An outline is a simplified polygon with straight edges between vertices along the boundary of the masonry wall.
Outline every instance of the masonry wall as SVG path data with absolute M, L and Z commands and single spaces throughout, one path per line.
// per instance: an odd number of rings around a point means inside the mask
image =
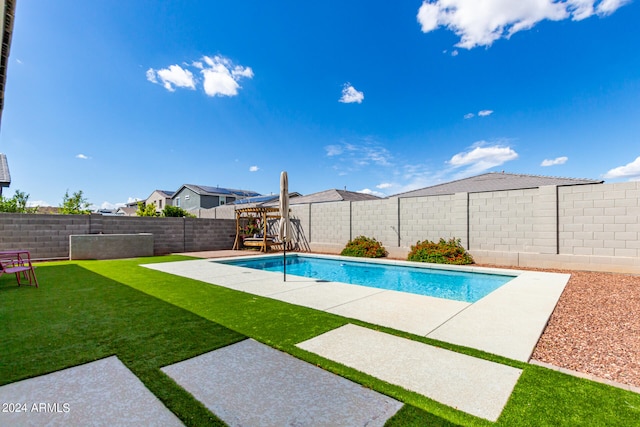
M 582 185 L 561 187 L 551 186 L 529 189 L 421 197 L 354 202 L 313 203 L 301 217 L 308 214 L 308 230 L 304 232 L 312 251 L 339 253 L 349 240 L 359 235 L 373 237 L 382 242 L 392 256 L 404 258 L 417 240 L 433 240 L 458 238 L 474 257 L 477 262 L 513 266 L 563 268 L 640 273 L 640 182 Z
M 467 215 L 467 192 L 453 195 L 443 195 L 439 196 L 406 198 L 399 199 L 400 209 L 400 247 L 409 247 L 419 241 L 426 240 L 437 241 L 441 238 L 448 239 L 459 238 L 464 246 L 468 248 Z
M 30 251 L 32 258 L 41 259 L 68 258 L 69 254 L 69 236 L 73 234 L 127 234 L 150 233 L 154 235 L 154 254 L 211 250 L 232 249 L 235 233 L 235 221 L 226 219 L 166 218 L 106 216 L 98 215 L 41 215 L 19 214 L 0 214 L 0 250 L 25 249 Z
M 290 206 L 297 250 L 339 253 L 350 239 L 362 234 L 382 242 L 392 257 L 405 258 L 415 241 L 459 238 L 477 262 L 504 265 L 628 272 L 640 274 L 640 182 L 584 185 L 560 187 L 552 186 L 530 189 L 406 198 L 396 198 L 355 202 L 332 202 Z M 227 218 L 170 218 L 114 217 L 95 215 L 48 215 L 0 214 L 0 249 L 28 249 L 37 258 L 68 257 L 68 235 L 102 233 L 108 234 L 154 233 L 154 254 L 204 250 L 231 249 L 235 235 L 235 220 L 231 210 L 215 214 Z

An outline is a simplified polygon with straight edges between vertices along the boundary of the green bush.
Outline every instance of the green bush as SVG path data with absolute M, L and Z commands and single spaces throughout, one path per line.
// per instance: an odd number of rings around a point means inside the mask
M 452 238 L 446 242 L 442 237 L 438 243 L 432 242 L 428 240 L 420 241 L 413 245 L 407 259 L 411 261 L 447 264 L 462 265 L 474 263 L 473 259 L 462 246 L 459 239 Z
M 188 217 L 193 218 L 197 217 L 195 215 L 188 212 L 182 208 L 177 206 L 167 205 L 163 210 L 161 216 L 166 217 Z
M 341 255 L 348 256 L 374 258 L 385 257 L 388 253 L 382 244 L 373 238 L 368 238 L 364 236 L 359 236 L 354 239 L 349 241 L 344 249 L 342 250 Z
M 0 193 L 0 212 L 17 213 L 37 213 L 37 207 L 27 207 L 29 195 L 16 189 L 14 196 L 11 198 L 5 198 Z

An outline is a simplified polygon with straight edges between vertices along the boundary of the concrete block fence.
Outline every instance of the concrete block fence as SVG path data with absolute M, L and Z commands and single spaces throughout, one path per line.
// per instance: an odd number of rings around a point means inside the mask
M 292 214 L 298 223 L 311 251 L 338 253 L 349 240 L 359 235 L 376 238 L 385 246 L 391 256 L 405 258 L 416 241 L 458 238 L 474 257 L 476 262 L 512 266 L 582 269 L 587 270 L 640 273 L 640 182 L 563 186 L 548 186 L 529 189 L 405 198 L 393 198 L 369 201 L 349 202 L 334 202 L 292 206 Z
M 362 235 L 380 240 L 393 257 L 404 258 L 416 241 L 458 238 L 478 262 L 510 266 L 583 269 L 587 270 L 640 273 L 640 182 L 555 186 L 516 190 L 406 198 L 392 198 L 369 201 L 347 202 L 330 202 L 291 206 L 295 238 L 299 249 L 320 252 L 339 253 L 350 239 Z M 48 215 L 0 214 L 0 249 L 29 249 L 36 258 L 69 257 L 69 234 L 118 234 L 153 233 L 155 254 L 190 251 L 228 249 L 232 247 L 235 234 L 235 217 L 231 205 L 220 208 L 199 212 L 201 218 L 168 218 L 114 217 L 95 215 Z
M 235 235 L 235 221 L 226 219 L 163 218 L 104 216 L 95 214 L 89 215 L 60 215 L 14 214 L 1 213 L 0 218 L 0 250 L 25 249 L 30 251 L 32 258 L 39 259 L 69 258 L 69 236 L 85 234 L 127 234 L 150 233 L 154 235 L 154 254 L 225 249 L 232 248 Z

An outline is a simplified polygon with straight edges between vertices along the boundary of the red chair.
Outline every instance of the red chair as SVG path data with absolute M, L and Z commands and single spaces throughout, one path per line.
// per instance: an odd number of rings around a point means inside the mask
M 28 284 L 38 287 L 38 284 L 33 265 L 32 265 L 29 252 L 25 250 L 19 250 L 15 251 L 0 251 L 0 276 L 6 273 L 15 274 L 19 287 L 24 283 L 21 280 L 28 280 Z

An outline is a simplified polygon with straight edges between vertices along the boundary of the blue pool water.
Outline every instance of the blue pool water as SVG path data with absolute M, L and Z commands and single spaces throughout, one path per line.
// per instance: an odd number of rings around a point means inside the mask
M 287 258 L 287 274 L 314 278 L 324 281 L 332 281 L 405 292 L 473 303 L 514 278 L 514 276 L 474 273 L 374 263 L 325 258 L 307 257 L 294 255 Z M 276 272 L 283 272 L 283 257 L 270 257 L 266 258 L 224 261 L 225 264 Z

